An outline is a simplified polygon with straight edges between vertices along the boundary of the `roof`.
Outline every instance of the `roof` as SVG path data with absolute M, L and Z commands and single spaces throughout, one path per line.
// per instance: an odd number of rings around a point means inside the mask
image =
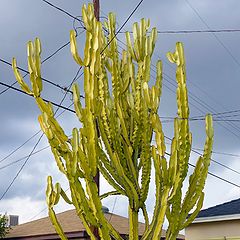
M 29 239 L 43 239 L 45 238 L 40 238 L 47 235 L 57 235 L 48 216 L 37 220 L 22 224 L 12 227 L 9 234 L 5 237 L 8 239 L 26 238 Z M 58 214 L 57 213 L 57 217 L 64 230 L 66 234 L 82 233 L 82 235 L 85 231 L 84 227 L 77 215 L 75 210 L 69 210 Z M 123 217 L 118 215 L 109 213 L 105 213 L 105 217 L 109 220 L 115 229 L 122 235 L 128 235 L 129 231 L 129 223 L 128 218 Z M 139 235 L 143 234 L 145 226 L 143 223 L 139 223 Z M 184 239 L 184 235 L 179 235 L 179 238 Z M 162 235 L 165 236 L 165 232 L 163 229 Z
M 218 216 L 235 215 L 239 215 L 240 213 L 240 198 L 235 200 L 234 200 L 221 204 L 217 205 L 213 207 L 208 208 L 204 210 L 200 211 L 197 217 L 198 218 L 214 217 Z

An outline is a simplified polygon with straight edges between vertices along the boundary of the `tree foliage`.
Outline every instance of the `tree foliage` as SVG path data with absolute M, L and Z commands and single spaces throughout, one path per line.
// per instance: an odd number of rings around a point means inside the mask
M 6 215 L 0 215 L 0 238 L 4 238 L 9 231 L 9 227 L 7 227 L 7 223 L 8 219 L 7 219 Z
M 172 140 L 170 156 L 166 155 L 165 139 L 161 123 L 161 119 L 158 113 L 162 88 L 162 61 L 157 61 L 156 66 L 157 72 L 156 80 L 151 79 L 151 60 L 157 37 L 157 28 L 150 29 L 149 20 L 142 19 L 140 23 L 134 23 L 132 36 L 128 31 L 126 35 L 126 48 L 120 54 L 116 34 L 116 26 L 115 15 L 110 13 L 107 21 L 103 25 L 94 18 L 93 5 L 83 5 L 82 16 L 86 30 L 86 40 L 83 59 L 78 53 L 75 31 L 70 32 L 71 50 L 74 60 L 84 69 L 84 101 L 80 100 L 80 90 L 77 84 L 73 85 L 73 97 L 76 114 L 82 125 L 81 129 L 74 128 L 70 140 L 55 118 L 52 105 L 43 101 L 41 97 L 42 86 L 40 57 L 41 47 L 39 39 L 28 43 L 28 63 L 32 88 L 28 86 L 19 73 L 15 59 L 13 59 L 13 69 L 17 80 L 23 90 L 34 97 L 41 112 L 39 119 L 41 128 L 47 137 L 59 169 L 68 179 L 71 193 L 71 197 L 67 196 L 58 183 L 53 187 L 52 178 L 48 176 L 47 199 L 50 218 L 56 230 L 62 239 L 67 239 L 59 223 L 53 209 L 61 196 L 68 204 L 73 204 L 91 239 L 96 239 L 92 227 L 97 227 L 101 239 L 108 240 L 112 238 L 119 240 L 123 238 L 119 234 L 107 220 L 102 211 L 101 199 L 113 194 L 123 195 L 128 199 L 129 207 L 129 239 L 134 240 L 138 239 L 138 215 L 141 210 L 145 218 L 146 228 L 141 240 L 160 239 L 163 223 L 166 217 L 169 223 L 166 239 L 176 239 L 179 231 L 191 223 L 198 213 L 202 206 L 204 195 L 203 191 L 208 169 L 213 141 L 212 116 L 206 115 L 206 141 L 203 155 L 198 160 L 195 168 L 189 179 L 189 187 L 184 197 L 182 191 L 183 182 L 187 177 L 192 138 L 189 128 L 189 112 L 183 44 L 177 42 L 175 52 L 167 54 L 168 60 L 176 65 L 177 101 L 178 115 L 174 121 L 174 136 Z M 156 194 L 153 218 L 149 220 L 146 208 L 146 200 L 149 194 L 150 179 L 152 170 L 154 170 Z M 93 180 L 98 170 L 115 190 L 99 197 L 96 184 Z M 193 210 L 193 214 L 188 218 L 188 213 Z M 80 180 L 84 180 L 86 188 Z

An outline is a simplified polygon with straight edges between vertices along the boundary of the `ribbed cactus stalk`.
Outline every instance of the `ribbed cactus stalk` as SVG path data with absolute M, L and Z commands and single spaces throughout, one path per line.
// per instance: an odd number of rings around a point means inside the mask
M 195 169 L 189 180 L 189 186 L 184 198 L 182 194 L 183 182 L 187 176 L 192 137 L 189 128 L 189 113 L 184 54 L 182 43 L 177 43 L 175 52 L 167 55 L 170 62 L 176 63 L 177 97 L 178 116 L 174 120 L 174 137 L 172 141 L 170 157 L 166 157 L 166 149 L 161 122 L 158 112 L 162 87 L 162 64 L 160 60 L 156 64 L 157 73 L 155 83 L 150 87 L 150 78 L 151 60 L 157 37 L 156 29 L 149 30 L 150 25 L 148 20 L 142 19 L 140 23 L 133 23 L 133 36 L 127 31 L 126 36 L 126 49 L 119 54 L 115 28 L 116 24 L 115 15 L 110 13 L 108 19 L 104 24 L 104 30 L 101 23 L 96 20 L 94 16 L 93 5 L 83 5 L 82 16 L 86 30 L 86 40 L 83 58 L 79 56 L 74 30 L 70 32 L 71 52 L 76 63 L 84 68 L 84 105 L 80 100 L 80 89 L 76 83 L 73 87 L 73 97 L 76 114 L 82 125 L 80 129 L 74 128 L 70 140 L 55 118 L 52 105 L 43 101 L 41 97 L 42 86 L 40 57 L 41 47 L 39 39 L 28 43 L 28 63 L 32 88 L 28 86 L 19 73 L 15 59 L 13 59 L 13 67 L 15 76 L 23 90 L 34 97 L 41 112 L 39 119 L 40 125 L 48 140 L 59 169 L 68 179 L 71 195 L 67 196 L 58 182 L 53 188 L 52 177 L 48 177 L 47 198 L 50 218 L 61 239 L 67 239 L 57 219 L 53 209 L 61 197 L 69 204 L 73 204 L 91 239 L 96 239 L 93 232 L 93 227 L 97 227 L 101 239 L 123 239 L 106 219 L 102 211 L 101 199 L 116 194 L 126 196 L 129 203 L 129 240 L 138 240 L 138 215 L 141 210 L 145 218 L 146 227 L 142 240 L 160 239 L 164 219 L 167 218 L 169 225 L 167 232 L 167 239 L 175 239 L 179 231 L 193 221 L 202 206 L 203 198 L 203 190 L 209 165 L 213 139 L 212 116 L 206 115 L 206 142 L 203 155 L 199 158 Z M 156 199 L 153 217 L 149 222 L 146 206 L 152 168 L 155 172 Z M 94 178 L 98 170 L 102 175 L 115 190 L 99 196 L 98 191 Z M 193 214 L 187 219 L 190 210 L 194 210 Z M 85 180 L 85 189 L 80 180 Z

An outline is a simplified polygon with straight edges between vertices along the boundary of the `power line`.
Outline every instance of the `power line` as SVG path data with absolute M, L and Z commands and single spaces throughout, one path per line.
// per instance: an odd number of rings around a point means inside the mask
M 240 188 L 240 185 L 237 184 L 228 180 L 217 175 L 213 173 L 208 171 L 208 175 L 210 175 L 218 179 L 234 186 Z M 196 166 L 194 164 L 190 163 L 188 163 L 188 165 L 194 168 L 196 168 Z M 172 155 L 166 152 L 165 153 L 166 155 L 170 156 Z
M 0 164 L 1 163 L 6 160 L 11 156 L 25 145 L 32 139 L 36 136 L 42 131 L 40 130 L 38 131 L 33 135 L 29 138 L 22 144 L 18 147 L 12 151 L 7 155 L 0 160 Z M 61 113 L 56 116 L 56 118 L 60 117 L 66 110 L 63 110 Z M 72 103 L 67 107 L 69 108 L 74 104 Z M 16 162 L 20 161 L 18 160 L 14 161 Z M 24 159 L 26 158 L 25 156 Z M 1 167 L 0 169 L 2 169 Z
M 239 139 L 240 139 L 240 136 L 234 131 L 233 131 L 222 123 L 222 122 L 226 122 L 226 124 L 238 131 L 240 132 L 240 131 L 239 127 L 235 124 L 233 123 L 237 121 L 236 120 L 232 121 L 232 120 L 221 121 L 217 120 L 216 122 L 224 128 L 229 132 Z M 204 108 L 206 108 L 212 112 L 212 109 L 215 113 L 215 110 L 210 106 L 198 97 L 194 95 L 190 90 L 189 92 L 189 96 L 192 100 L 196 102 Z M 168 83 L 175 87 L 176 87 L 175 80 L 168 75 L 166 74 L 163 75 L 166 77 L 163 77 Z M 194 106 L 197 109 L 202 113 L 204 113 L 201 109 L 194 104 L 190 102 L 190 105 Z M 164 86 L 170 91 L 175 93 L 174 91 L 170 89 L 167 85 L 163 83 Z M 117 40 L 122 43 L 125 47 L 127 45 L 119 39 Z M 174 81 L 174 84 L 170 82 L 167 78 L 172 79 L 170 80 Z M 156 71 L 152 69 L 152 67 L 151 66 L 152 72 L 153 70 L 156 74 Z M 152 63 L 151 65 L 155 68 L 156 68 Z M 170 121 L 165 121 L 168 122 Z
M 189 95 L 189 98 L 193 100 L 193 101 L 197 103 L 204 108 L 211 112 L 214 111 L 215 113 L 215 110 L 210 106 L 190 91 L 188 91 Z M 166 74 L 164 74 L 163 79 L 171 85 L 176 88 L 177 87 L 174 79 L 168 75 Z M 240 139 L 240 136 L 233 131 L 222 123 L 223 122 L 216 121 L 217 123 L 233 135 L 239 139 Z M 227 125 L 234 128 L 238 131 L 240 132 L 240 131 L 239 127 L 235 124 L 234 125 L 234 121 L 225 121 Z M 204 114 L 204 112 L 197 106 L 191 102 L 190 101 L 190 105 L 194 107 L 199 111 Z M 164 83 L 163 82 L 163 87 L 164 85 L 167 89 L 175 94 L 175 92 Z M 152 64 L 151 65 L 151 70 L 156 73 L 156 66 Z M 127 45 L 122 41 L 119 39 L 117 40 L 125 46 Z M 171 122 L 169 121 L 164 121 L 167 122 Z M 201 116 L 202 118 L 205 116 Z M 125 48 L 120 47 L 123 49 Z M 169 78 L 170 80 L 167 79 Z
M 20 174 L 28 162 L 33 153 L 40 142 L 44 134 L 42 133 L 38 140 L 34 146 L 32 150 L 27 158 L 16 174 L 13 179 L 8 186 L 0 198 L 1 201 L 13 185 L 17 178 Z M 68 92 L 66 91 L 59 105 L 54 114 L 55 115 L 56 115 L 66 97 Z M 82 69 L 82 65 L 78 70 L 75 76 L 71 82 L 71 83 L 68 88 L 68 90 L 69 90 L 74 82 L 77 78 L 81 69 Z
M 75 113 L 75 110 L 71 109 L 68 107 L 63 106 L 52 101 L 44 98 L 42 98 L 45 102 L 49 102 L 50 103 L 54 106 L 58 107 L 71 112 L 74 113 Z M 5 83 L 1 82 L 0 81 L 0 85 L 2 85 L 16 91 L 31 97 L 33 97 L 33 96 L 20 89 L 17 88 Z M 214 121 L 219 122 L 240 122 L 240 119 L 230 119 L 218 118 L 214 118 Z M 205 121 L 205 118 L 201 118 L 193 117 L 192 118 L 188 118 L 189 121 Z M 167 122 L 171 122 L 176 118 L 174 117 L 160 117 L 162 118 L 169 119 L 165 121 L 161 121 L 164 123 Z M 85 98 L 82 95 L 80 96 L 83 98 Z M 0 162 L 2 161 L 1 159 Z
M 37 217 L 42 213 L 47 210 L 47 207 L 44 207 L 43 209 L 31 218 L 28 220 L 31 221 L 33 220 Z
M 187 34 L 204 33 L 233 33 L 240 32 L 240 29 L 214 29 L 216 30 L 212 29 L 207 29 L 209 30 L 172 30 L 160 31 L 156 31 L 160 34 Z M 127 33 L 125 32 L 127 31 L 121 31 L 120 33 Z M 132 33 L 132 31 L 128 31 L 127 32 L 131 33 Z
M 126 24 L 129 20 L 131 17 L 136 11 L 143 1 L 144 0 L 141 0 L 134 9 L 126 20 L 123 24 L 119 29 L 118 31 L 114 36 L 107 44 L 103 50 L 102 49 L 101 54 L 103 53 L 103 52 L 108 46 L 111 42 L 117 35 Z M 46 3 L 60 11 L 63 12 L 74 19 L 75 20 L 79 20 L 81 23 L 82 21 L 70 14 L 64 10 L 60 8 L 45 0 L 42 0 Z M 23 91 L 12 86 L 0 82 L 0 84 L 4 85 L 19 92 L 29 95 Z M 64 108 L 62 109 L 68 110 L 72 112 L 76 112 L 73 110 L 69 109 L 65 107 L 62 107 L 61 104 L 57 104 L 52 102 L 51 103 L 59 108 Z M 42 99 L 45 101 L 47 100 Z M 74 82 L 73 80 L 72 84 Z M 81 68 L 80 66 L 80 68 L 79 71 Z M 65 98 L 66 94 L 64 97 Z M 71 84 L 70 85 L 71 87 Z
M 49 60 L 63 49 L 69 45 L 70 44 L 70 40 L 62 45 L 56 50 L 42 61 L 41 64 L 43 64 Z M 63 90 L 66 91 L 67 88 L 61 86 L 51 81 L 44 78 L 41 78 L 42 80 L 47 82 L 51 84 L 52 85 L 56 86 L 56 85 Z M 4 64 L 8 64 L 7 65 L 12 67 L 12 64 L 6 60 L 0 59 Z M 85 29 L 79 33 L 77 32 L 77 28 L 75 28 L 76 36 L 77 37 L 85 31 Z M 0 94 L 1 95 L 6 92 L 10 89 L 8 86 L 7 88 L 1 91 Z M 25 78 L 28 74 L 29 76 L 29 71 L 25 70 L 24 71 L 26 74 L 22 77 Z M 17 82 L 18 81 L 14 81 L 10 86 L 14 86 Z M 23 71 L 21 67 L 20 69 L 19 67 L 17 68 Z M 72 91 L 67 91 L 70 92 L 72 95 Z
M 240 158 L 240 155 L 231 153 L 222 152 L 216 151 L 212 151 L 213 154 L 223 155 L 233 157 Z M 203 151 L 203 149 L 197 148 L 193 148 L 193 149 L 201 151 Z
M 29 94 L 22 90 L 17 88 L 5 83 L 1 82 L 0 81 L 0 85 L 2 85 L 16 91 L 31 97 L 35 97 L 34 96 Z M 54 102 L 46 99 L 45 98 L 41 98 L 46 102 L 48 102 L 55 106 L 71 112 L 75 113 L 75 111 L 71 109 L 64 106 L 61 106 L 61 105 Z M 83 97 L 82 95 L 81 97 Z
M 141 0 L 136 6 L 127 18 L 122 25 L 114 35 L 113 38 L 112 38 L 101 52 L 102 53 L 114 39 L 115 37 L 116 39 L 116 37 L 124 27 L 132 16 L 137 10 L 143 2 L 145 0 Z
M 122 25 L 114 36 L 107 44 L 103 50 L 102 49 L 101 54 L 105 51 L 105 50 L 118 34 L 121 30 L 126 24 L 138 8 L 144 0 L 141 0 L 134 9 L 129 16 Z M 64 10 L 58 7 L 57 7 L 51 3 L 45 0 L 42 1 L 57 9 L 63 12 L 69 16 L 72 17 L 74 17 L 74 19 L 76 18 Z M 115 199 L 114 206 L 112 207 L 115 207 L 116 201 L 118 199 Z M 72 82 L 70 85 L 71 85 L 74 83 Z M 111 216 L 112 218 L 112 215 Z
M 218 179 L 234 186 L 240 188 L 240 185 L 237 184 L 228 180 L 217 175 L 213 173 L 208 171 L 208 175 L 210 175 Z M 196 166 L 190 163 L 188 163 L 188 165 L 195 168 Z
M 43 136 L 43 134 L 42 134 L 34 146 L 32 150 L 25 161 L 24 162 L 23 164 L 18 171 L 8 186 L 2 195 L 1 194 L 0 201 L 1 201 L 10 189 L 16 180 L 17 178 L 20 174 L 27 163 L 31 156 L 35 150 L 37 146 L 40 142 Z
M 127 18 L 122 25 L 118 30 L 113 37 L 107 44 L 103 49 L 101 52 L 101 55 L 105 50 L 121 31 L 130 19 L 140 6 L 143 2 L 145 0 L 141 0 L 135 7 Z M 74 16 L 73 15 L 62 8 L 61 8 L 46 0 L 41 0 L 44 2 L 54 8 L 62 12 L 73 19 L 82 23 L 83 21 L 78 18 Z
M 72 91 L 68 90 L 64 87 L 60 86 L 60 85 L 53 82 L 45 78 L 41 77 L 41 78 L 43 81 L 48 83 L 60 89 L 68 92 L 72 94 Z M 1 58 L 0 57 L 0 62 L 1 62 L 7 65 L 12 67 L 12 64 L 9 62 Z M 29 74 L 29 71 L 26 70 L 20 67 L 17 67 L 17 68 L 27 74 Z M 14 84 L 16 83 L 12 84 L 12 87 Z M 11 86 L 10 84 L 9 86 Z
M 19 159 L 9 163 L 1 167 L 0 166 L 0 170 L 2 170 L 15 164 L 22 161 L 27 158 L 28 158 L 29 155 L 28 155 L 26 156 L 25 156 Z M 47 149 L 48 148 L 50 147 L 48 146 L 45 147 L 39 150 L 32 153 L 32 155 L 34 155 Z
M 240 32 L 240 29 L 208 29 L 204 30 L 175 30 L 157 31 L 157 32 L 161 34 L 184 34 L 201 33 L 229 33 Z M 48 1 L 44 0 L 41 0 L 44 2 L 54 8 L 62 12 L 68 16 L 74 19 L 76 20 L 74 21 L 78 21 L 81 23 L 83 23 L 83 21 L 77 17 L 74 16 L 62 8 L 59 7 L 53 4 Z M 125 33 L 125 31 L 121 31 L 121 30 L 117 33 Z M 137 8 L 140 6 L 135 7 Z M 131 31 L 130 32 L 131 34 Z
M 80 23 L 84 22 L 80 19 L 74 16 L 62 8 L 61 8 L 46 0 L 41 0 L 44 2 L 54 8 L 58 10 L 59 11 L 63 12 L 63 13 L 77 21 L 82 22 Z
M 41 130 L 37 132 L 33 135 L 27 140 L 22 144 L 14 150 L 12 151 L 6 156 L 0 160 L 0 163 L 4 161 L 16 152 L 31 140 L 41 132 Z
M 188 4 L 188 5 L 193 11 L 204 25 L 210 30 L 208 31 L 212 31 L 213 32 L 211 32 L 214 37 L 217 41 L 225 50 L 238 66 L 240 67 L 240 63 L 237 59 L 232 53 L 229 49 L 216 34 L 215 31 L 214 33 L 208 24 L 202 17 L 196 8 L 187 0 L 184 1 Z
M 189 98 L 196 102 L 197 103 L 204 108 L 211 112 L 215 113 L 215 109 L 213 108 L 198 97 L 194 95 L 196 94 L 191 93 L 191 91 L 187 91 L 189 92 Z M 235 132 L 230 129 L 222 123 L 218 121 L 216 121 L 217 123 L 233 135 L 239 139 L 240 139 L 240 136 Z M 229 127 L 231 127 L 240 132 L 240 131 L 239 127 L 230 121 L 226 123 Z M 174 82 L 174 84 L 170 82 L 171 81 L 164 79 L 167 81 L 172 85 L 176 87 L 176 85 L 175 80 L 171 77 L 167 75 L 167 76 L 170 80 Z M 190 105 L 192 105 L 196 108 L 202 113 L 204 114 L 204 112 L 192 103 L 190 101 Z M 202 118 L 205 116 L 201 116 Z M 155 67 L 154 64 L 153 66 Z
M 218 165 L 231 171 L 240 175 L 240 172 L 224 164 L 220 163 L 220 162 L 215 160 L 211 158 L 210 159 L 211 161 Z M 203 155 L 197 151 L 195 151 L 197 150 L 192 148 L 191 151 L 199 155 L 199 156 Z M 165 138 L 171 141 L 173 140 L 165 135 Z M 171 145 L 170 143 L 169 145 Z
M 47 207 L 44 207 L 43 209 L 31 218 L 30 217 L 29 221 L 35 220 L 34 219 L 46 210 L 47 210 Z M 70 188 L 67 188 L 64 192 L 67 193 L 65 192 L 69 191 Z
M 221 32 L 219 31 L 227 32 L 236 31 L 234 32 L 240 31 L 240 30 L 236 29 L 214 30 L 210 29 L 210 27 L 204 21 L 198 13 L 197 14 L 204 23 L 209 29 L 210 30 L 196 30 L 196 32 L 204 31 L 207 32 Z M 117 32 L 113 38 L 113 39 L 110 40 L 107 45 L 103 50 L 102 52 L 104 51 L 111 42 L 117 35 L 117 34 L 121 33 L 121 31 L 125 25 L 128 20 L 129 20 L 132 15 L 137 9 L 143 1 L 143 0 L 139 2 L 139 3 L 122 26 Z M 75 20 L 77 20 L 81 22 L 81 23 L 83 22 L 79 19 L 73 16 L 73 15 L 66 11 L 45 0 L 42 0 L 51 6 L 63 12 Z M 240 129 L 235 125 L 231 122 L 235 122 L 236 120 L 233 121 L 229 120 L 225 122 L 230 122 L 232 127 L 233 127 L 239 131 L 240 131 Z M 238 138 L 240 137 L 234 132 L 227 128 L 226 126 L 222 125 L 225 129 L 229 131 Z M 194 99 L 192 100 L 199 102 L 197 103 L 201 105 L 203 104 Z M 208 105 L 201 100 L 201 99 L 198 99 L 202 101 L 204 105 Z M 178 32 L 176 31 L 168 31 L 171 32 Z M 199 108 L 195 106 L 198 110 L 200 110 Z M 190 5 L 188 1 L 186 0 L 189 5 Z M 199 98 L 197 97 L 193 95 L 194 97 Z M 162 34 L 164 32 L 163 30 Z M 160 30 L 159 33 L 161 32 Z M 171 79 L 169 76 L 168 77 Z M 190 91 L 189 93 L 191 94 Z M 195 9 L 194 11 L 196 11 Z M 166 30 L 165 32 L 167 32 Z
M 113 214 L 114 214 L 114 210 L 116 206 L 118 196 L 116 194 L 114 201 L 111 213 L 110 212 L 110 217 L 109 217 L 108 221 L 110 224 Z
M 210 172 L 209 173 L 208 171 L 209 175 L 211 175 L 221 180 L 231 184 L 235 186 L 240 187 L 240 185 L 234 184 L 236 183 L 231 183 L 231 182 L 225 179 L 214 174 Z M 212 161 L 220 165 L 225 167 L 225 168 L 235 172 L 236 173 L 240 174 L 240 172 L 236 171 L 236 170 L 229 167 L 221 163 L 211 159 Z M 205 120 L 205 118 L 200 118 L 202 119 L 191 119 L 194 120 Z M 176 92 L 171 89 L 168 89 L 174 92 L 174 93 Z M 151 65 L 155 67 L 152 63 Z M 168 138 L 169 139 L 171 140 L 171 138 Z M 124 43 L 123 43 L 124 45 L 126 44 Z M 166 84 L 165 87 L 167 87 Z M 189 165 L 191 165 L 190 163 Z M 194 166 L 193 164 L 192 166 Z M 165 137 L 167 138 L 166 136 Z
M 205 108 L 207 107 L 209 109 L 214 109 L 211 107 L 196 96 L 189 91 L 189 97 L 191 98 L 199 104 L 201 105 Z M 236 124 L 232 123 L 236 121 L 235 120 L 233 121 L 226 121 L 228 125 L 232 127 L 238 131 L 240 132 L 240 129 Z M 239 139 L 240 139 L 239 135 L 237 134 L 233 131 L 221 123 L 218 123 L 219 124 L 224 128 L 231 133 L 236 137 Z M 202 112 L 197 106 L 191 103 L 189 104 L 193 105 L 196 108 Z M 167 80 L 171 85 L 175 86 L 176 85 L 172 84 Z M 173 80 L 171 77 L 165 74 L 168 77 Z M 212 31 L 209 27 L 208 25 L 209 31 Z M 215 35 L 217 34 L 212 33 Z M 197 98 L 198 100 L 194 99 Z M 204 104 L 206 106 L 203 106 Z M 216 35 L 215 37 L 217 37 Z M 217 123 L 218 121 L 219 121 L 218 119 Z M 201 19 L 201 16 L 200 17 Z M 166 78 L 165 79 L 166 81 Z
M 215 160 L 211 158 L 210 160 L 216 164 L 233 172 L 240 175 L 240 172 L 224 164 L 220 163 L 220 162 Z M 194 149 L 191 150 L 191 151 L 201 156 L 201 153 L 198 152 Z
M 240 114 L 240 109 L 236 109 L 238 110 L 233 110 L 222 112 L 210 113 L 214 116 L 224 115 L 232 113 L 236 113 L 239 112 Z M 199 116 L 195 116 L 195 118 L 199 118 L 204 116 L 201 115 Z M 222 116 L 224 117 L 226 116 Z

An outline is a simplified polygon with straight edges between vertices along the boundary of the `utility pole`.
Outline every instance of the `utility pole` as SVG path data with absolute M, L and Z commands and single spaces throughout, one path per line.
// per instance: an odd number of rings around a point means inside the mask
M 100 13 L 100 5 L 99 0 L 93 0 L 94 10 L 94 14 L 97 20 L 98 22 L 100 18 L 99 11 Z M 97 186 L 98 190 L 98 194 L 100 194 L 100 177 L 99 170 L 97 170 L 96 177 L 95 175 L 94 180 Z M 100 237 L 98 232 L 98 228 L 96 227 L 94 227 L 93 232 L 97 240 L 100 240 Z
M 100 5 L 99 0 L 93 0 L 94 8 L 94 13 L 97 20 L 99 21 L 99 19 Z

